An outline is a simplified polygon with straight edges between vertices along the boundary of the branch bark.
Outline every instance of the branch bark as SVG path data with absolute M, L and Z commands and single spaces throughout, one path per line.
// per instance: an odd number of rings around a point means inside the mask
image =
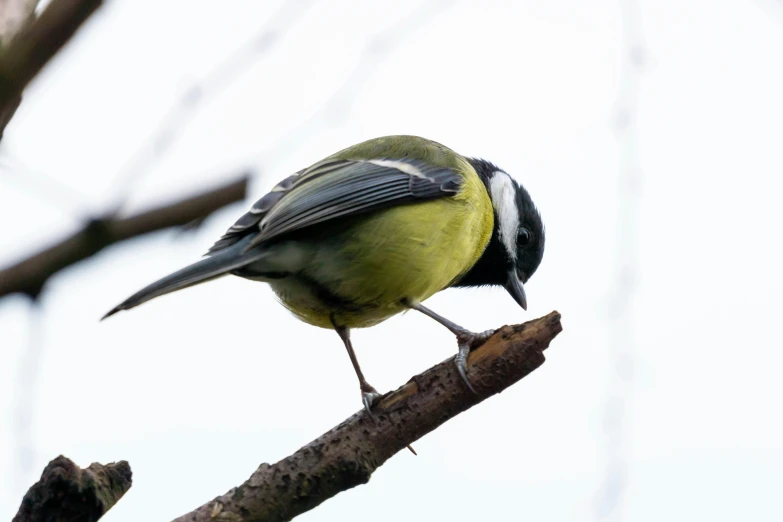
M 28 84 L 75 33 L 78 29 L 101 4 L 103 0 L 52 0 L 39 17 L 30 23 L 20 23 L 16 20 L 8 22 L 8 26 L 18 30 L 11 38 L 11 29 L 2 38 L 3 44 L 0 50 L 0 140 L 6 126 L 20 103 L 22 92 Z M 27 1 L 23 7 L 34 9 L 36 3 Z M 18 18 L 18 14 L 13 15 Z
M 17 514 L 11 522 L 96 522 L 128 491 L 132 483 L 132 474 L 129 464 L 125 461 L 104 465 L 95 462 L 85 469 L 81 469 L 64 456 L 59 456 L 48 464 L 42 474 L 41 479 L 27 491 Z
M 110 245 L 156 231 L 172 227 L 188 225 L 194 221 L 201 220 L 223 207 L 245 199 L 249 175 L 246 175 L 241 179 L 207 192 L 167 205 L 132 216 L 124 218 L 93 219 L 79 231 L 56 244 L 0 272 L 0 297 L 14 293 L 22 293 L 34 299 L 38 297 L 47 280 L 59 271 L 94 255 Z
M 449 359 L 416 376 L 399 389 L 384 396 L 375 411 L 376 423 L 361 411 L 288 457 L 273 465 L 263 463 L 242 485 L 178 518 L 174 522 L 270 522 L 287 521 L 317 506 L 340 492 L 368 482 L 372 473 L 394 454 L 465 410 L 502 391 L 538 368 L 545 360 L 543 352 L 562 328 L 558 311 L 548 315 L 521 325 L 502 327 L 486 342 L 471 353 L 468 360 L 469 377 L 478 394 L 473 395 L 459 378 L 453 359 Z

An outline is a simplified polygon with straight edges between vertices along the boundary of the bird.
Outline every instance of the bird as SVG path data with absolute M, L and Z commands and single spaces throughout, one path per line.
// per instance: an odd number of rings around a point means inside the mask
M 426 307 L 421 302 L 447 288 L 498 286 L 505 288 L 518 305 L 527 310 L 527 300 L 524 286 L 543 260 L 545 231 L 541 216 L 526 189 L 505 171 L 486 160 L 464 156 L 441 144 L 418 136 L 395 135 L 375 138 L 350 146 L 283 179 L 241 216 L 207 252 L 204 258 L 145 287 L 106 313 L 102 320 L 122 310 L 128 310 L 157 297 L 230 274 L 270 285 L 280 303 L 304 323 L 336 331 L 343 342 L 357 376 L 364 407 L 369 414 L 381 395 L 368 382 L 361 369 L 350 338 L 350 330 L 374 326 L 402 312 L 414 309 L 442 324 L 456 336 L 458 347 L 455 363 L 460 376 L 468 388 L 476 393 L 467 375 L 467 357 L 471 349 L 488 338 L 492 332 L 473 333 Z

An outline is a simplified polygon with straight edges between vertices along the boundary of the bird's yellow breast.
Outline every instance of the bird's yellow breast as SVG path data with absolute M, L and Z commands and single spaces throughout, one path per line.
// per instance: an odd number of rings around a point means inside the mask
M 472 267 L 483 252 L 491 237 L 494 221 L 492 205 L 485 187 L 469 164 L 465 161 L 461 190 L 454 196 L 425 202 L 394 207 L 361 217 L 332 221 L 300 240 L 315 246 L 306 268 L 295 280 L 272 281 L 271 285 L 281 302 L 303 321 L 320 327 L 332 328 L 332 317 L 337 324 L 353 328 L 372 326 L 404 310 L 403 300 L 422 301 L 448 286 Z

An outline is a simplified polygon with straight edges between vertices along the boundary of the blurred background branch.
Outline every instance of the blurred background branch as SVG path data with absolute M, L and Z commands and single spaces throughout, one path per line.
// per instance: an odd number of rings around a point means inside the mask
M 316 0 L 303 0 L 295 2 L 284 2 L 259 31 L 223 59 L 200 79 L 187 87 L 182 94 L 164 115 L 152 132 L 149 138 L 140 145 L 118 174 L 113 191 L 116 195 L 110 206 L 118 210 L 122 208 L 143 177 L 151 171 L 154 165 L 162 159 L 176 142 L 179 135 L 208 101 L 216 99 L 248 71 L 252 63 L 257 61 L 274 49 L 284 34 L 304 16 Z
M 102 4 L 102 0 L 52 0 L 39 17 L 35 18 L 34 13 L 38 1 L 24 0 L 0 0 L 0 71 L 0 140 L 6 126 L 14 114 L 21 101 L 22 91 L 47 63 L 66 43 L 95 10 Z
M 302 143 L 316 138 L 331 127 L 342 125 L 351 118 L 353 105 L 360 96 L 365 85 L 372 80 L 373 76 L 389 57 L 409 39 L 413 37 L 416 33 L 439 19 L 458 3 L 454 0 L 434 0 L 421 3 L 412 11 L 389 28 L 373 34 L 367 38 L 362 48 L 358 61 L 337 90 L 332 93 L 328 100 L 313 113 L 290 131 L 278 139 L 275 148 L 275 159 L 288 156 Z
M 600 520 L 621 520 L 624 496 L 629 482 L 629 466 L 627 432 L 630 422 L 628 418 L 633 398 L 633 386 L 635 359 L 634 307 L 638 281 L 638 256 L 640 209 L 642 194 L 642 175 L 637 156 L 636 144 L 639 85 L 646 58 L 646 49 L 642 34 L 640 6 L 636 0 L 620 0 L 621 18 L 622 58 L 614 118 L 614 129 L 619 151 L 615 242 L 614 277 L 608 305 L 611 368 L 603 421 L 605 461 L 604 477 L 598 495 L 596 516 Z
M 34 16 L 38 0 L 0 0 L 0 49 L 7 45 L 22 28 L 25 27 Z
M 0 0 L 0 56 L 5 55 L 4 50 L 18 33 L 34 18 L 37 0 Z M 0 140 L 2 140 L 3 132 L 21 102 L 21 93 L 10 93 L 4 97 L 0 92 L 0 112 Z
M 48 279 L 61 270 L 92 256 L 110 245 L 146 234 L 168 228 L 187 225 L 195 221 L 202 220 L 214 212 L 228 205 L 245 199 L 250 175 L 246 174 L 240 179 L 203 193 L 125 218 L 108 217 L 90 220 L 82 229 L 50 247 L 1 271 L 0 272 L 0 297 L 14 293 L 22 293 L 34 299 L 38 297 Z

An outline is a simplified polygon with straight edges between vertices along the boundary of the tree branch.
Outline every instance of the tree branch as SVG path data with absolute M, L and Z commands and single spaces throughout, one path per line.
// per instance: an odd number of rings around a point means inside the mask
M 42 474 L 41 479 L 27 491 L 17 514 L 11 522 L 96 522 L 128 491 L 132 483 L 132 474 L 129 464 L 125 461 L 104 465 L 95 462 L 85 469 L 81 469 L 64 456 L 59 456 L 48 464 Z
M 39 17 L 29 24 L 22 26 L 21 30 L 11 38 L 9 43 L 0 48 L 0 137 L 21 101 L 22 91 L 47 63 L 65 44 L 94 11 L 102 4 L 102 0 L 52 0 Z
M 38 296 L 47 280 L 62 269 L 88 258 L 110 245 L 156 231 L 172 227 L 186 225 L 194 221 L 201 220 L 223 207 L 245 199 L 249 175 L 245 175 L 242 179 L 198 195 L 126 218 L 116 218 L 94 219 L 87 223 L 82 229 L 58 243 L 0 272 L 0 297 L 14 293 L 22 293 L 34 299 Z
M 263 463 L 242 485 L 179 518 L 174 522 L 270 522 L 287 521 L 317 506 L 340 492 L 368 482 L 372 473 L 394 454 L 462 412 L 507 388 L 539 367 L 544 361 L 543 351 L 562 329 L 559 312 L 553 312 L 548 315 L 521 325 L 502 327 L 484 344 L 473 351 L 468 359 L 469 377 L 477 392 L 473 395 L 461 381 L 452 358 L 441 363 L 414 378 L 399 389 L 384 396 L 375 411 L 376 424 L 362 410 L 290 456 L 273 465 Z

